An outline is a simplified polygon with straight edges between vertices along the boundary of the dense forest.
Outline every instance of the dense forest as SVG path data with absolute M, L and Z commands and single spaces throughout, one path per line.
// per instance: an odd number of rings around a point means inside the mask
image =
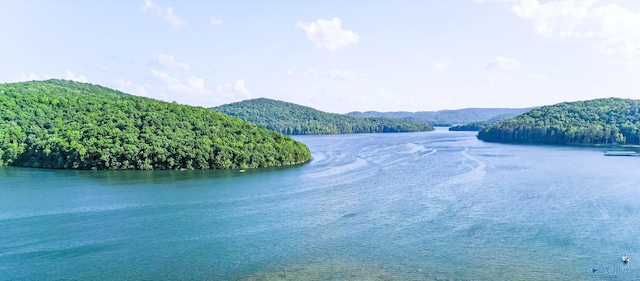
M 478 134 L 478 138 L 485 141 L 495 142 L 556 144 L 577 145 L 581 144 L 590 145 L 625 144 L 631 144 L 636 145 L 640 144 L 640 100 L 612 98 L 583 101 L 568 102 L 542 107 L 516 117 L 502 121 L 493 126 L 482 129 Z
M 305 106 L 264 98 L 260 98 L 223 105 L 211 109 L 249 121 L 261 126 L 289 135 L 330 134 L 371 133 L 402 132 L 429 131 L 434 130 L 431 126 L 408 120 L 391 118 L 359 118 L 324 112 Z
M 468 109 L 432 111 L 410 112 L 378 112 L 374 111 L 360 112 L 350 112 L 345 115 L 357 117 L 378 117 L 401 118 L 435 126 L 452 126 L 464 124 L 468 124 L 474 122 L 482 122 L 503 116 L 501 120 L 525 113 L 533 108 L 466 108 Z
M 485 128 L 485 127 L 489 127 L 494 125 L 503 120 L 515 117 L 521 113 L 516 114 L 512 113 L 507 113 L 509 114 L 504 114 L 492 117 L 488 120 L 484 121 L 472 122 L 467 124 L 451 126 L 448 131 L 479 131 Z
M 488 127 L 496 124 L 497 122 L 484 121 L 481 121 L 477 122 L 473 122 L 468 124 L 451 126 L 448 130 L 451 131 L 479 131 L 486 127 Z
M 137 169 L 141 170 L 164 169 L 222 169 L 249 168 L 287 165 L 304 162 L 310 159 L 310 151 L 305 145 L 281 134 L 229 116 L 203 108 L 169 103 L 127 94 L 96 85 L 62 80 L 49 80 L 4 84 L 0 84 L 0 165 L 73 169 Z

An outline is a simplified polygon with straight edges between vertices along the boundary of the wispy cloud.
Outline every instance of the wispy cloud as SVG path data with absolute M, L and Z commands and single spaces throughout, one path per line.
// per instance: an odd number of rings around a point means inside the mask
M 222 19 L 214 18 L 216 17 L 211 17 L 210 20 L 211 25 L 216 26 L 222 25 L 223 22 Z
M 6 81 L 3 80 L 3 82 L 10 82 L 8 83 L 15 82 L 35 81 L 38 80 L 46 80 L 54 78 L 53 76 L 47 74 L 43 75 L 41 75 L 31 72 L 27 73 L 23 72 L 13 77 L 7 77 Z M 80 79 L 69 79 L 69 77 L 65 77 L 65 79 L 78 81 Z M 75 76 L 72 72 L 71 75 Z M 86 77 L 82 76 L 82 77 L 86 79 Z M 85 82 L 87 81 L 83 81 L 81 82 Z
M 244 79 L 239 79 L 232 83 L 228 83 L 221 85 L 216 86 L 215 98 L 218 104 L 228 103 L 231 102 L 253 98 L 253 96 L 246 86 Z
M 501 57 L 500 56 L 492 59 L 487 62 L 485 66 L 485 69 L 490 70 L 488 69 L 496 68 L 507 69 L 505 70 L 516 68 L 519 64 L 520 63 L 516 60 L 511 58 Z
M 15 77 L 15 82 L 20 82 L 37 80 L 41 80 L 40 76 L 34 73 L 25 73 L 23 72 Z
M 240 79 L 235 82 L 233 89 L 239 92 L 243 93 L 247 95 L 250 95 L 250 93 L 248 89 L 246 88 L 245 83 L 243 79 Z
M 172 55 L 161 54 L 158 59 L 161 65 L 166 66 L 170 68 L 184 70 L 188 71 L 191 69 L 189 64 L 177 61 Z
M 330 78 L 351 82 L 362 82 L 366 81 L 367 77 L 367 75 L 353 72 L 353 71 L 341 69 L 334 69 L 329 71 L 328 75 Z
M 179 17 L 174 12 L 172 7 L 165 7 L 161 5 L 155 3 L 150 0 L 145 0 L 143 7 L 143 11 L 155 11 L 156 14 L 164 20 L 171 25 L 176 28 L 180 28 L 186 26 L 186 22 Z
M 83 75 L 77 75 L 72 72 L 69 70 L 66 71 L 65 79 L 74 81 L 87 83 L 88 82 L 87 78 Z
M 119 78 L 111 81 L 114 88 L 121 91 L 125 93 L 132 94 L 140 96 L 147 96 L 147 92 L 144 86 L 134 85 L 131 81 L 127 81 L 121 78 Z
M 447 68 L 451 65 L 451 62 L 447 60 L 448 61 L 437 61 L 433 62 L 433 65 L 436 70 L 441 71 Z
M 592 0 L 562 0 L 542 1 L 534 0 L 508 1 L 498 1 L 476 0 L 474 2 L 502 2 L 506 3 L 515 2 L 509 6 L 512 12 L 523 19 L 530 20 L 533 24 L 533 29 L 536 34 L 549 38 L 553 37 L 568 38 L 596 38 L 601 40 L 600 52 L 624 64 L 640 65 L 640 13 L 633 12 L 615 3 Z
M 185 24 L 185 22 L 178 17 L 173 11 L 173 8 L 169 7 L 167 7 L 164 12 L 164 19 L 173 26 L 178 28 L 184 26 Z
M 152 76 L 158 80 L 163 82 L 168 89 L 172 91 L 177 92 L 189 94 L 201 94 L 206 93 L 205 82 L 202 78 L 196 77 L 188 77 L 184 83 L 178 79 L 171 76 L 165 72 L 157 70 L 152 70 L 151 72 Z
M 351 30 L 346 30 L 342 28 L 342 23 L 340 18 L 335 17 L 330 20 L 319 19 L 315 22 L 307 23 L 300 22 L 295 25 L 302 29 L 305 33 L 307 37 L 313 44 L 316 48 L 329 50 L 330 51 L 337 51 L 351 44 L 356 44 L 359 40 L 359 35 Z

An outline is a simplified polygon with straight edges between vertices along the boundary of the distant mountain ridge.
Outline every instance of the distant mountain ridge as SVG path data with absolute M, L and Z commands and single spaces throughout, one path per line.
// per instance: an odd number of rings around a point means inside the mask
M 219 106 L 210 109 L 245 120 L 266 128 L 290 135 L 329 134 L 371 133 L 433 131 L 433 126 L 410 120 L 380 117 L 370 118 L 360 118 L 356 117 L 324 112 L 309 107 L 287 102 L 264 98 L 257 98 Z
M 401 111 L 399 112 L 379 112 L 375 111 L 359 112 L 350 112 L 344 115 L 358 117 L 377 117 L 400 118 L 419 122 L 435 126 L 452 126 L 462 124 L 467 124 L 475 122 L 482 122 L 489 121 L 496 118 L 504 118 L 500 120 L 519 115 L 529 111 L 534 108 L 465 108 L 467 109 L 432 111 L 408 112 Z

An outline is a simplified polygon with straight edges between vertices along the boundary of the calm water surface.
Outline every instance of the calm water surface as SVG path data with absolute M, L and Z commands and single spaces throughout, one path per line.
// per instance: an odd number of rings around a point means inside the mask
M 438 131 L 422 133 L 309 136 L 295 137 L 311 147 L 314 160 L 298 167 L 247 171 L 67 171 L 0 167 L 0 279 L 13 280 L 65 279 L 70 280 L 145 280 L 171 279 L 188 280 L 640 280 L 640 157 L 603 157 L 602 149 L 543 146 L 502 145 L 477 141 L 474 133 Z M 624 265 L 619 258 L 626 253 L 632 260 Z

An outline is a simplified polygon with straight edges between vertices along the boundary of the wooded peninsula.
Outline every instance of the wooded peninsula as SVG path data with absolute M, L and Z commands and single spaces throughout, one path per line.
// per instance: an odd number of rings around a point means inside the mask
M 306 145 L 279 133 L 205 108 L 182 105 L 127 94 L 97 85 L 61 80 L 40 81 L 0 84 L 0 165 L 6 165 L 47 168 L 116 170 L 125 169 L 151 170 L 202 169 L 239 169 L 288 165 L 305 162 L 312 156 Z
M 433 127 L 423 123 L 397 118 L 386 118 L 382 117 L 360 118 L 324 112 L 308 107 L 286 102 L 264 98 L 259 98 L 223 105 L 211 109 L 227 114 L 288 135 L 346 134 L 359 133 L 378 133 L 401 132 L 434 131 Z
M 625 144 L 640 145 L 640 100 L 613 98 L 605 98 L 583 101 L 567 102 L 541 107 L 516 117 L 502 121 L 493 126 L 482 129 L 478 134 L 478 139 L 491 142 L 575 145 L 598 145 Z

